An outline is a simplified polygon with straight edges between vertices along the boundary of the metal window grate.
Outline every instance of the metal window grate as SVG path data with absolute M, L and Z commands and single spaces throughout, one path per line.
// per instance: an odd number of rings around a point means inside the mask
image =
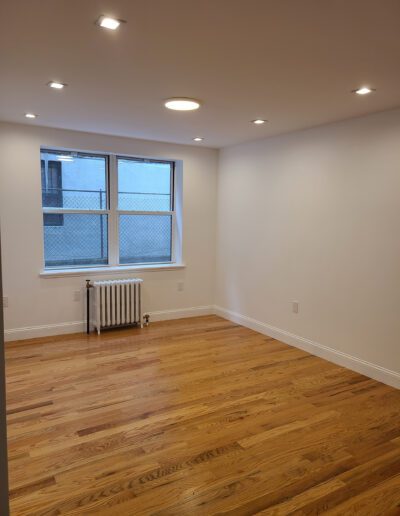
M 80 214 L 63 214 L 64 224 L 60 227 L 53 227 L 45 225 L 44 230 L 44 239 L 45 263 L 46 267 L 68 267 L 94 265 L 104 265 L 108 263 L 108 215 Z M 49 216 L 45 213 L 44 217 Z
M 119 224 L 120 256 L 120 263 L 124 264 L 147 263 L 162 263 L 171 261 L 171 247 L 172 215 L 121 215 Z

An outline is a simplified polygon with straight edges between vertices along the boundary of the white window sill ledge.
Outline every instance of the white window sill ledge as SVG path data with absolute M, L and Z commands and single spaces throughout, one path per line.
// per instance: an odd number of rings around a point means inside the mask
M 116 266 L 94 267 L 67 269 L 52 269 L 42 270 L 39 275 L 40 277 L 47 278 L 55 278 L 77 276 L 88 276 L 110 274 L 122 274 L 126 272 L 145 272 L 166 271 L 186 268 L 185 264 L 169 263 L 167 264 L 155 264 L 131 266 Z

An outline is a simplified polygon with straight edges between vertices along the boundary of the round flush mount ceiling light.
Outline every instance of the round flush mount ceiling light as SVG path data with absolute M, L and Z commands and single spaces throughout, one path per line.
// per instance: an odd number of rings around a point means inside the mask
M 194 99 L 182 97 L 177 97 L 175 98 L 170 98 L 166 100 L 164 104 L 166 108 L 173 110 L 184 111 L 188 111 L 197 110 L 200 106 L 200 102 Z
M 267 122 L 267 120 L 261 119 L 254 119 L 256 120 L 252 120 L 251 122 L 256 125 L 261 125 Z
M 368 86 L 365 86 L 352 90 L 352 93 L 354 93 L 358 95 L 366 95 L 376 91 L 375 89 L 367 87 Z
M 202 137 L 196 137 L 192 139 L 194 140 L 193 141 L 197 142 L 201 142 L 205 139 Z
M 34 119 L 38 117 L 39 116 L 33 113 L 25 113 L 25 115 L 24 116 L 29 119 Z

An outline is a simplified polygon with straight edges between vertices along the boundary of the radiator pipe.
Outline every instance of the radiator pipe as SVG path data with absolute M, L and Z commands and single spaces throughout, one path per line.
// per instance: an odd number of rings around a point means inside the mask
M 90 280 L 87 279 L 86 282 L 86 300 L 87 320 L 87 324 L 86 333 L 89 334 L 90 332 L 90 290 L 92 287 L 91 283 L 90 285 Z

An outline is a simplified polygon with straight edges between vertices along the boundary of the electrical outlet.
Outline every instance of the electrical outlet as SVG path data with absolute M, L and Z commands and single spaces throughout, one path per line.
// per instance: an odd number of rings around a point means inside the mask
M 184 289 L 184 283 L 183 281 L 179 281 L 177 284 L 177 290 L 179 291 L 183 291 Z
M 73 299 L 76 303 L 77 302 L 81 300 L 81 291 L 79 290 L 73 292 Z
M 8 297 L 3 297 L 3 308 L 7 308 L 8 306 Z
M 299 302 L 297 301 L 292 301 L 292 312 L 296 314 L 299 313 Z

